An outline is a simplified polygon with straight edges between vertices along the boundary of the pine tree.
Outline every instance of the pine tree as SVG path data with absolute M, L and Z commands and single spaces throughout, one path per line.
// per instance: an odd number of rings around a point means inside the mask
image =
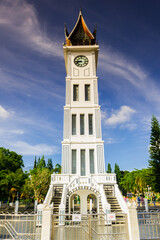
M 109 164 L 108 162 L 107 171 L 105 172 L 109 173 L 113 172 L 112 171 L 110 162 Z
M 150 143 L 150 147 L 149 151 L 150 155 L 149 163 L 150 169 L 150 178 L 152 182 L 152 187 L 153 191 L 158 192 L 160 192 L 160 126 L 158 121 L 156 117 L 154 116 L 152 117 L 151 126 L 151 130 Z
M 121 173 L 121 172 L 119 167 L 115 162 L 114 172 L 116 175 L 117 183 L 120 187 Z
M 52 159 L 50 158 L 48 160 L 47 167 L 51 172 L 53 169 Z
M 40 162 L 40 158 L 39 156 L 37 163 L 37 168 L 39 166 Z
M 38 168 L 42 169 L 45 168 L 46 168 L 46 162 L 45 164 L 44 154 L 40 160 L 39 165 L 38 163 Z
M 37 164 L 36 157 L 35 155 L 34 167 L 35 170 L 37 168 Z

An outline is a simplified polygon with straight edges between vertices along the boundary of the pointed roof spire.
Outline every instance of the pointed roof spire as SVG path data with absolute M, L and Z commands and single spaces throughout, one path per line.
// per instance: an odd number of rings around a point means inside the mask
M 80 7 L 79 14 L 79 15 L 76 23 L 73 29 L 70 34 L 67 31 L 66 25 L 65 27 L 65 31 L 66 45 L 70 46 L 71 45 L 94 45 L 96 41 L 96 30 L 94 30 L 93 35 L 87 26 L 83 17 L 82 14 L 81 8 Z

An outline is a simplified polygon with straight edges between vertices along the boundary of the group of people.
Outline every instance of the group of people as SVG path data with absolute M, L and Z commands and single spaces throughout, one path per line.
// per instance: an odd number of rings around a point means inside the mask
M 143 196 L 139 197 L 141 196 L 137 196 L 137 200 L 138 206 L 141 206 L 139 205 L 144 206 L 144 200 Z M 151 199 L 152 203 L 153 201 L 154 206 L 156 206 L 156 195 L 155 197 L 154 193 Z
M 138 206 L 144 206 L 145 205 L 144 201 L 144 197 L 139 195 L 135 198 L 132 197 L 132 201 L 135 202 L 135 206 L 137 202 Z M 153 197 L 152 195 L 151 199 L 147 199 L 150 201 L 154 204 L 155 207 L 156 205 L 156 197 L 153 193 Z M 129 196 L 125 197 L 124 196 L 124 200 L 126 201 L 127 204 L 130 200 L 131 199 L 127 197 Z

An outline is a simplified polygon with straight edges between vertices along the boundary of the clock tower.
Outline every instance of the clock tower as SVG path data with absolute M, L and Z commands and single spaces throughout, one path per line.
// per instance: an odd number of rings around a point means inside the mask
M 55 217 L 59 216 L 59 225 L 64 225 L 68 223 L 68 218 L 78 217 L 78 222 L 81 221 L 81 215 L 86 217 L 88 213 L 92 214 L 97 213 L 103 215 L 106 226 L 106 233 L 111 234 L 111 229 L 107 225 L 120 226 L 120 235 L 122 230 L 122 226 L 125 222 L 124 213 L 128 220 L 125 224 L 128 224 L 129 239 L 139 239 L 138 230 L 137 214 L 135 207 L 130 210 L 125 202 L 116 182 L 116 175 L 113 173 L 105 173 L 104 144 L 101 133 L 101 117 L 100 106 L 98 101 L 97 66 L 99 47 L 96 40 L 96 28 L 92 34 L 85 22 L 80 9 L 77 21 L 71 33 L 69 34 L 65 25 L 65 42 L 63 46 L 66 72 L 66 93 L 64 111 L 64 123 L 62 147 L 62 170 L 61 174 L 52 174 L 50 186 L 42 206 L 38 205 L 38 212 L 43 210 L 43 214 L 50 217 L 43 218 L 44 226 L 44 239 L 46 239 L 46 225 L 48 228 L 47 235 L 50 231 L 52 223 L 50 215 L 51 211 Z M 84 225 L 78 224 L 78 227 L 84 227 Z M 112 232 L 115 234 L 115 227 Z M 46 221 L 50 221 L 50 226 Z M 97 228 L 100 227 L 98 222 Z M 117 235 L 118 239 L 121 236 Z
M 65 42 L 63 46 L 66 72 L 66 91 L 64 111 L 64 123 L 62 147 L 62 170 L 61 174 L 52 174 L 50 186 L 43 205 L 50 205 L 53 201 L 53 213 L 57 213 L 61 215 L 65 213 L 73 213 L 78 212 L 84 214 L 88 212 L 105 213 L 110 213 L 110 211 L 118 211 L 124 208 L 123 198 L 116 183 L 116 175 L 113 173 L 109 174 L 105 172 L 104 147 L 104 143 L 102 139 L 101 128 L 101 116 L 100 107 L 98 99 L 98 89 L 97 66 L 99 47 L 96 40 L 96 28 L 92 33 L 87 26 L 80 10 L 77 21 L 72 31 L 69 34 L 65 25 Z
M 88 176 L 91 174 L 99 174 L 105 172 L 104 153 L 104 148 L 101 133 L 101 120 L 100 107 L 98 101 L 97 74 L 97 64 L 99 47 L 96 41 L 96 28 L 92 34 L 86 24 L 82 15 L 80 10 L 76 24 L 70 34 L 68 32 L 65 26 L 65 33 L 66 41 L 63 45 L 66 71 L 66 99 L 64 109 L 64 132 L 62 146 L 62 174 L 76 174 L 80 176 Z

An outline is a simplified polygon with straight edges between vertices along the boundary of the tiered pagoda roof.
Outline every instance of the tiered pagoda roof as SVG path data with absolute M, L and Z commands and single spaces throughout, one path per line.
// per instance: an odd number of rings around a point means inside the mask
M 70 34 L 68 33 L 66 25 L 65 28 L 65 35 L 66 41 L 65 45 L 67 46 L 78 45 L 95 45 L 96 43 L 96 27 L 93 33 L 91 33 L 91 32 L 87 26 L 82 15 L 81 9 L 79 12 L 79 15 L 76 23 L 73 29 Z

